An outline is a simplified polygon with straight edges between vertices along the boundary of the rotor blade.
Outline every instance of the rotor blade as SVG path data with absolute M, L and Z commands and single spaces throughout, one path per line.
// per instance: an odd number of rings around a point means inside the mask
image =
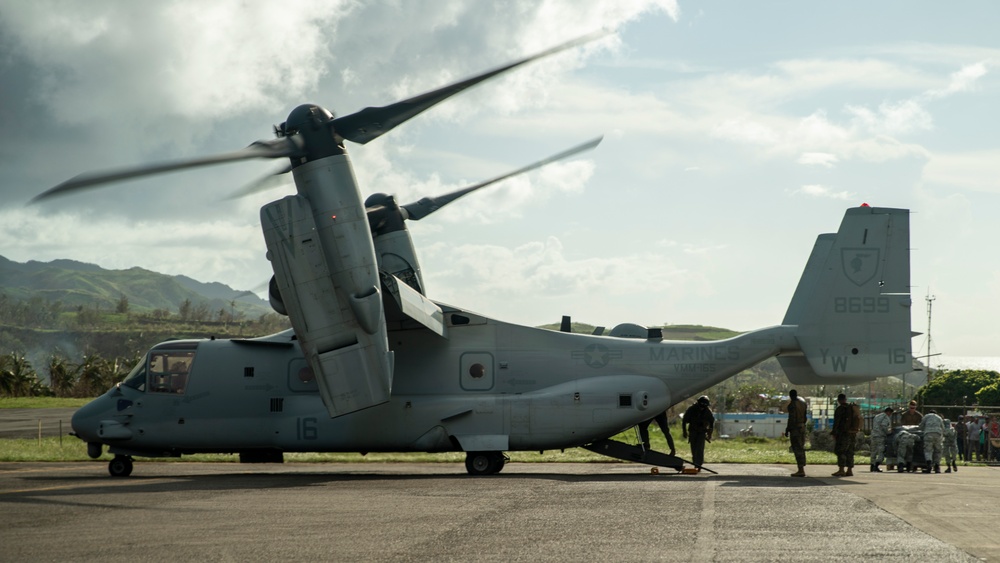
M 274 158 L 294 156 L 301 152 L 300 142 L 291 136 L 267 141 L 257 141 L 245 148 L 235 151 L 204 157 L 157 164 L 136 166 L 105 172 L 81 174 L 46 191 L 33 198 L 29 203 L 33 203 L 59 195 L 78 190 L 92 188 L 98 185 L 166 172 L 242 160 L 257 158 Z
M 608 30 L 592 33 L 534 55 L 519 60 L 493 70 L 412 98 L 381 107 L 368 107 L 353 114 L 337 118 L 332 121 L 334 129 L 342 138 L 361 144 L 365 144 L 449 97 L 492 77 L 525 64 L 558 52 L 578 46 L 609 34 Z
M 603 136 L 601 136 L 562 152 L 514 171 L 450 193 L 432 198 L 425 197 L 416 202 L 401 206 L 406 212 L 409 219 L 419 220 L 457 199 L 471 192 L 520 174 L 539 168 L 556 161 L 564 159 L 595 147 L 603 140 Z
M 292 170 L 291 164 L 286 164 L 279 169 L 258 179 L 222 199 L 227 200 L 233 200 L 249 196 L 256 193 L 277 187 L 285 182 L 283 176 Z

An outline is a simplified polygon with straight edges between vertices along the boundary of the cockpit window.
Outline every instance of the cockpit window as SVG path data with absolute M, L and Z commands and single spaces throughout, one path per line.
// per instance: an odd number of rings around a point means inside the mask
M 146 387 L 146 359 L 144 356 L 137 364 L 123 381 L 122 385 L 144 392 Z
M 165 393 L 184 394 L 195 353 L 193 350 L 153 350 L 149 355 L 149 391 L 157 393 Z

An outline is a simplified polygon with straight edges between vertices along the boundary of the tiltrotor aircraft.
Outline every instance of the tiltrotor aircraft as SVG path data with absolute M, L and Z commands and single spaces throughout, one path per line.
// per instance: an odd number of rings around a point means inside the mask
M 585 446 L 599 453 L 681 470 L 685 460 L 609 440 L 616 434 L 766 359 L 775 356 L 793 384 L 852 384 L 911 371 L 908 210 L 864 206 L 848 209 L 837 233 L 819 235 L 782 323 L 716 342 L 665 342 L 658 331 L 625 324 L 605 334 L 584 335 L 514 325 L 429 299 L 405 220 L 419 220 L 457 198 L 506 176 L 439 197 L 399 206 L 394 197 L 377 193 L 362 201 L 343 141 L 367 143 L 444 99 L 497 74 L 592 39 L 585 37 L 449 86 L 393 104 L 339 117 L 316 105 L 299 105 L 276 130 L 277 138 L 218 156 L 76 177 L 38 196 L 36 200 L 96 185 L 159 172 L 251 158 L 288 158 L 298 193 L 263 206 L 260 215 L 273 276 L 268 290 L 273 308 L 291 318 L 292 330 L 261 338 L 168 341 L 154 346 L 122 382 L 76 412 L 72 427 L 95 459 L 108 446 L 112 476 L 128 476 L 135 456 L 162 457 L 207 452 L 239 453 L 242 462 L 282 461 L 284 452 L 464 451 L 469 474 L 495 474 L 503 468 L 507 451 L 540 451 Z M 593 146 L 593 142 L 525 168 L 529 169 Z

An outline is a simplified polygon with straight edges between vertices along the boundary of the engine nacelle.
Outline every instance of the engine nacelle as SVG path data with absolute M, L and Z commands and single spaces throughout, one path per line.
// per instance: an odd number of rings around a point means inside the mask
M 261 207 L 261 222 L 274 274 L 273 307 L 286 310 L 302 349 L 316 377 L 322 398 L 331 416 L 338 416 L 389 401 L 394 357 L 388 348 L 387 331 L 383 315 L 379 276 L 367 218 L 347 156 L 336 155 L 301 164 L 293 170 L 299 195 L 289 196 Z

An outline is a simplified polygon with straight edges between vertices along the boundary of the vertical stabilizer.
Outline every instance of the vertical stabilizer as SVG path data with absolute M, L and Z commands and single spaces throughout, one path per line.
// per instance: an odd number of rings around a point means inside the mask
M 778 356 L 783 368 L 792 382 L 813 382 L 815 376 L 832 383 L 905 373 L 911 370 L 911 357 L 909 231 L 909 210 L 873 207 L 848 208 L 837 234 L 819 235 L 785 316 L 783 325 L 797 325 L 795 334 L 803 356 Z

